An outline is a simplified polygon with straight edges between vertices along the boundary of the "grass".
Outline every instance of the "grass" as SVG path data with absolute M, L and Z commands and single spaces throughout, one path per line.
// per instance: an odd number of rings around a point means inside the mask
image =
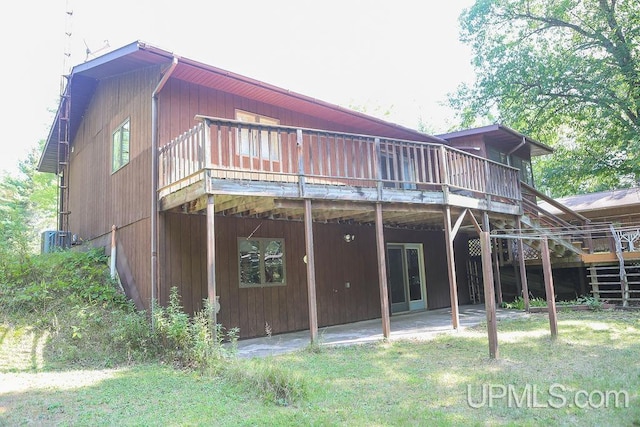
M 499 322 L 499 360 L 489 360 L 485 329 L 481 326 L 423 341 L 402 341 L 297 352 L 263 359 L 230 360 L 215 373 L 180 370 L 159 363 L 124 366 L 112 369 L 47 370 L 40 337 L 27 327 L 1 326 L 0 332 L 0 425 L 343 425 L 366 426 L 401 425 L 640 425 L 640 312 L 559 312 L 559 339 L 550 341 L 547 316 L 539 314 Z M 623 390 L 629 394 L 628 407 L 605 407 L 598 402 L 599 392 Z M 536 390 L 536 399 L 517 407 L 517 399 L 498 398 L 481 406 L 483 386 L 498 396 L 502 389 L 510 389 L 514 398 L 525 398 Z M 573 404 L 573 396 L 582 389 L 591 395 L 595 407 L 580 408 Z M 558 384 L 553 391 L 568 402 L 563 406 L 549 394 L 549 387 Z M 587 403 L 588 396 L 577 403 Z

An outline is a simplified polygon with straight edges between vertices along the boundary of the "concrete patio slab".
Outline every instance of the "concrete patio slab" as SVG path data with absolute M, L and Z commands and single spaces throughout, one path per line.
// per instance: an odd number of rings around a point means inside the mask
M 391 317 L 391 341 L 401 339 L 428 339 L 443 333 L 455 333 L 451 325 L 451 308 L 445 308 L 395 315 Z M 270 356 L 294 351 L 305 348 L 310 342 L 309 330 L 287 333 L 264 337 L 242 340 L 238 341 L 238 357 L 245 358 Z M 359 344 L 383 340 L 381 319 L 372 319 L 365 321 L 319 328 L 319 344 L 324 346 Z M 483 305 L 467 305 L 459 307 L 460 329 L 475 326 L 487 320 Z M 497 319 L 516 318 L 524 316 L 525 312 L 497 308 Z

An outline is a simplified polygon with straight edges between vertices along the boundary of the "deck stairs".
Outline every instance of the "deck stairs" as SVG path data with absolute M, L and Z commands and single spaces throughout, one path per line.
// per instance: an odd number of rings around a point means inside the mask
M 541 237 L 547 237 L 550 252 L 556 260 L 579 260 L 584 253 L 589 251 L 588 219 L 549 198 L 528 185 L 521 183 L 523 188 L 523 197 L 522 204 L 523 212 L 519 219 L 523 234 L 532 236 L 524 239 L 525 260 L 539 259 L 541 246 Z M 518 227 L 515 219 L 510 218 L 492 221 L 492 228 L 506 234 L 513 233 Z M 571 223 L 539 207 L 535 200 L 539 199 L 550 200 L 563 212 L 572 219 Z M 505 256 L 507 260 L 517 255 L 517 245 L 513 245 L 513 249 L 506 251 Z

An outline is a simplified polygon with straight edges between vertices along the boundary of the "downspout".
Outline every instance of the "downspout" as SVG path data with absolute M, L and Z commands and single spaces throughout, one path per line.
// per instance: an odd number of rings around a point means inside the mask
M 507 159 L 507 164 L 508 166 L 512 166 L 511 163 L 511 154 L 512 154 L 526 144 L 526 139 L 523 135 L 522 141 L 515 147 L 508 152 L 506 153 Z
M 157 302 L 158 272 L 158 221 L 159 217 L 158 206 L 158 148 L 159 144 L 158 125 L 158 95 L 174 71 L 178 63 L 178 57 L 174 56 L 170 66 L 164 74 L 152 94 L 152 138 L 151 161 L 151 212 L 150 214 L 151 220 L 151 312 L 152 326 L 154 326 L 154 318 L 153 314 L 154 306 Z
M 111 247 L 110 270 L 110 275 L 111 279 L 115 279 L 116 277 L 117 268 L 116 257 L 116 236 L 115 238 L 116 232 L 116 225 L 112 225 L 111 242 Z

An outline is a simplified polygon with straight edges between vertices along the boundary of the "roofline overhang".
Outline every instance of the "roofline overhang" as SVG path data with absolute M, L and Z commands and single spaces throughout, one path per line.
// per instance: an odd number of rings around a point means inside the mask
M 139 40 L 129 44 L 73 67 L 67 77 L 67 83 L 64 92 L 61 96 L 52 126 L 51 126 L 37 167 L 39 171 L 57 173 L 57 166 L 55 170 L 51 165 L 44 165 L 45 154 L 52 149 L 56 135 L 57 129 L 55 124 L 59 121 L 63 98 L 72 94 L 74 77 L 86 75 L 90 76 L 102 66 L 140 51 L 145 51 L 166 59 L 168 65 L 175 57 L 179 58 L 181 66 L 190 66 L 207 72 L 211 72 L 237 81 L 241 83 L 259 87 L 305 103 L 309 103 L 321 108 L 335 111 L 341 114 L 345 114 L 383 126 L 413 135 L 420 140 L 448 145 L 447 141 L 436 136 L 426 134 L 410 128 L 324 101 L 295 92 L 248 77 L 194 60 L 181 57 L 170 52 Z
M 460 137 L 471 136 L 482 134 L 495 131 L 501 131 L 506 132 L 520 139 L 524 139 L 528 143 L 536 147 L 540 150 L 546 152 L 543 154 L 550 154 L 555 151 L 552 147 L 531 138 L 521 133 L 502 124 L 498 123 L 476 128 L 466 129 L 445 134 L 435 135 L 438 137 L 447 140 Z M 543 155 L 542 153 L 536 155 Z

